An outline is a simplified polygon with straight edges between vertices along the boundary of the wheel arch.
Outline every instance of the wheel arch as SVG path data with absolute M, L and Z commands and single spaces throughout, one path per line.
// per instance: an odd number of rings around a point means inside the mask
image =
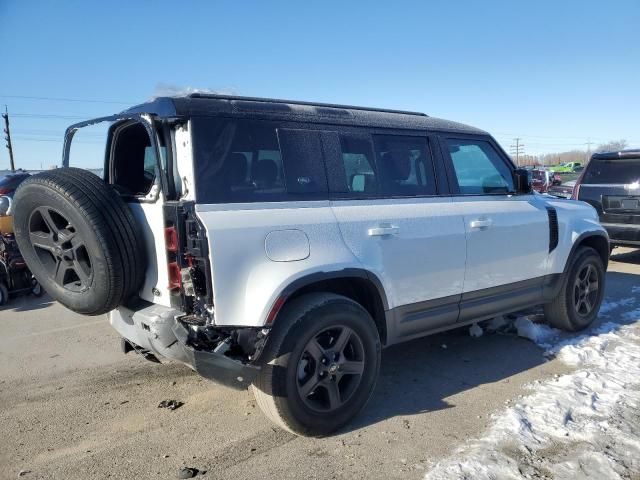
M 610 244 L 608 236 L 604 231 L 597 230 L 582 233 L 575 241 L 568 256 L 564 271 L 566 272 L 575 253 L 578 249 L 585 246 L 593 248 L 598 253 L 602 260 L 604 266 L 606 270 L 608 264 L 610 251 Z
M 272 306 L 267 319 L 267 325 L 272 325 L 278 321 L 278 316 L 284 306 L 294 299 L 308 293 L 319 292 L 334 293 L 352 299 L 364 307 L 369 313 L 375 322 L 382 344 L 385 345 L 387 340 L 387 320 L 386 313 L 389 308 L 387 298 L 381 280 L 373 273 L 364 269 L 352 268 L 329 272 L 318 272 L 306 275 L 295 280 L 285 287 Z

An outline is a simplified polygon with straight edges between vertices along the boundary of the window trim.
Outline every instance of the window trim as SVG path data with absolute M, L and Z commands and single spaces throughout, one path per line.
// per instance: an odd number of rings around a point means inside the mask
M 457 177 L 447 142 L 449 140 L 460 140 L 484 142 L 490 144 L 494 149 L 500 159 L 509 170 L 513 176 L 515 166 L 511 160 L 504 151 L 490 135 L 483 135 L 451 134 L 441 133 L 438 136 L 438 141 L 446 172 L 450 192 L 450 196 L 476 197 L 481 196 L 498 196 L 502 197 L 509 196 L 515 196 L 517 192 L 495 193 L 462 193 L 458 184 Z

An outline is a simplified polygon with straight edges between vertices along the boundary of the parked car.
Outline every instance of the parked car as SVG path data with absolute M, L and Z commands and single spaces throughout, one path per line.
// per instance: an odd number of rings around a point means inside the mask
M 581 171 L 584 168 L 580 162 L 567 162 L 557 166 L 551 167 L 551 170 L 555 172 L 565 173 L 569 173 Z
M 532 175 L 532 188 L 536 191 L 540 193 L 546 193 L 551 186 L 556 186 L 561 184 L 561 177 L 557 174 L 548 170 L 542 168 L 538 168 L 531 171 Z
M 566 198 L 568 199 L 572 197 L 574 189 L 576 184 L 576 180 L 575 180 L 564 183 L 561 183 L 556 185 L 552 185 L 547 192 L 551 195 Z
M 16 172 L 0 177 L 0 195 L 5 196 L 12 197 L 15 191 L 20 184 L 25 180 L 30 177 L 30 174 L 26 172 Z
M 579 179 L 573 194 L 573 198 L 582 200 L 592 205 L 597 211 L 601 222 L 608 232 L 612 246 L 619 246 L 640 247 L 640 150 L 629 150 L 616 152 L 598 153 L 593 155 L 583 174 Z
M 327 435 L 345 424 L 364 407 L 373 390 L 380 367 L 382 347 L 542 304 L 549 324 L 574 332 L 592 324 L 602 301 L 609 250 L 608 236 L 591 205 L 532 194 L 528 171 L 520 170 L 486 131 L 417 113 L 336 105 L 200 94 L 177 98 L 160 98 L 113 116 L 72 125 L 66 132 L 63 168 L 38 174 L 25 181 L 16 192 L 14 211 L 15 234 L 28 265 L 49 295 L 74 311 L 92 316 L 107 313 L 111 324 L 125 340 L 125 351 L 134 350 L 151 359 L 169 358 L 182 361 L 207 378 L 239 388 L 250 386 L 262 411 L 281 427 L 301 435 Z M 76 130 L 101 121 L 110 122 L 104 180 L 84 170 L 69 167 L 68 153 Z

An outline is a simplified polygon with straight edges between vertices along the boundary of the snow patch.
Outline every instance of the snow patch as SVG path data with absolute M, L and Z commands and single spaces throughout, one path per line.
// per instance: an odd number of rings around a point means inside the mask
M 473 324 L 469 329 L 469 334 L 473 337 L 481 337 L 483 334 L 483 329 L 477 324 Z
M 527 338 L 542 346 L 548 346 L 548 342 L 558 336 L 559 331 L 552 328 L 544 324 L 535 323 L 528 317 L 518 317 L 514 323 L 517 330 L 517 335 L 521 337 Z
M 632 297 L 627 297 L 629 298 L 624 298 L 617 301 L 603 301 L 600 308 L 599 313 L 601 315 L 606 315 L 612 311 L 619 308 L 626 307 L 630 306 L 634 304 L 636 300 Z
M 640 472 L 640 425 L 638 421 L 640 401 L 640 309 L 620 315 L 622 323 L 635 322 L 627 325 L 616 322 L 605 322 L 588 333 L 571 338 L 563 337 L 558 331 L 536 323 L 526 316 L 516 319 L 515 326 L 519 335 L 545 346 L 547 355 L 553 355 L 563 362 L 576 368 L 574 372 L 530 385 L 532 393 L 502 413 L 493 416 L 494 422 L 484 436 L 467 444 L 451 457 L 439 463 L 427 473 L 425 480 L 458 479 L 510 479 L 533 478 L 578 479 L 628 478 L 629 472 Z M 624 300 L 617 302 L 607 302 L 609 312 L 621 306 L 633 304 Z

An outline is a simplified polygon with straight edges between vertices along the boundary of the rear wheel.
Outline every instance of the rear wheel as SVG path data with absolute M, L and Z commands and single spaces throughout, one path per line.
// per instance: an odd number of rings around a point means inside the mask
M 576 251 L 559 293 L 555 299 L 544 306 L 544 312 L 548 323 L 554 327 L 569 331 L 577 331 L 588 327 L 597 317 L 604 295 L 605 275 L 605 269 L 601 258 L 595 250 L 589 247 L 582 247 Z
M 269 341 L 260 360 L 262 370 L 252 388 L 258 404 L 267 417 L 286 430 L 299 435 L 320 436 L 329 434 L 347 423 L 363 408 L 372 393 L 379 371 L 381 346 L 377 330 L 371 317 L 363 307 L 348 298 L 332 294 L 309 294 L 296 299 L 284 308 L 270 335 Z

